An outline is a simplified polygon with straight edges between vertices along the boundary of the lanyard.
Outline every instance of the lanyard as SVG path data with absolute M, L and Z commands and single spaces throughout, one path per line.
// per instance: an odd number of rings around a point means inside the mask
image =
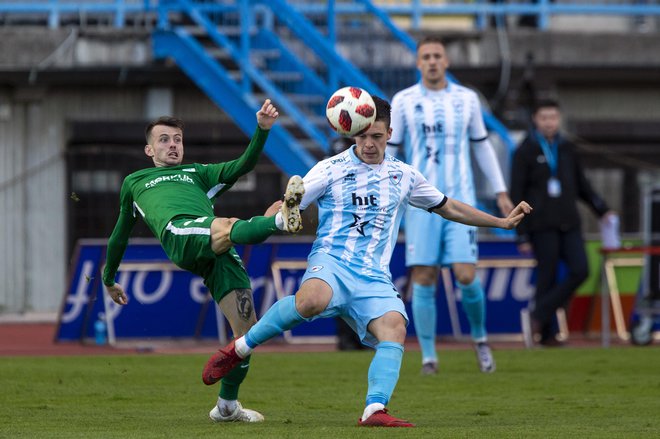
M 537 132 L 535 134 L 538 142 L 542 149 L 551 172 L 551 174 L 554 178 L 557 174 L 558 160 L 558 148 L 559 138 L 557 135 L 550 144 L 545 138 Z

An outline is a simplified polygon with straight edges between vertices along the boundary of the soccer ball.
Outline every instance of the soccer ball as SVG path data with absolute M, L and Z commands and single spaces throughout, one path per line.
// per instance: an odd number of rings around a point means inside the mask
M 376 117 L 376 108 L 373 100 L 369 93 L 362 89 L 357 87 L 345 87 L 336 91 L 328 101 L 326 108 L 326 117 L 332 129 L 341 135 L 352 137 L 359 135 L 370 128 Z

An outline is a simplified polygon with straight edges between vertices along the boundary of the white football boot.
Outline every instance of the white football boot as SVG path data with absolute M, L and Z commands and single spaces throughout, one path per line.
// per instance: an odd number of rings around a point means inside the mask
M 209 416 L 212 421 L 217 422 L 260 422 L 264 421 L 264 416 L 258 412 L 250 409 L 243 408 L 240 402 L 237 402 L 237 406 L 234 412 L 224 416 L 217 405 L 210 411 Z
M 476 353 L 478 364 L 480 371 L 484 373 L 493 373 L 496 369 L 496 365 L 493 357 L 492 352 L 488 344 L 484 342 L 479 342 L 474 344 L 474 348 Z

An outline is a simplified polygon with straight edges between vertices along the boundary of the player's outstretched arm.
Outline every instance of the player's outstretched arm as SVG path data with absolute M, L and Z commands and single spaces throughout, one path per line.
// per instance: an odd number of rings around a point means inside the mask
M 440 207 L 433 210 L 433 212 L 438 214 L 446 219 L 464 224 L 480 227 L 495 227 L 505 229 L 513 229 L 521 222 L 525 215 L 531 213 L 532 209 L 530 205 L 524 201 L 518 204 L 509 214 L 506 218 L 499 218 L 477 209 L 471 206 L 454 199 L 448 198 L 446 203 Z
M 271 103 L 270 99 L 266 99 L 256 115 L 259 128 L 254 133 L 248 146 L 241 156 L 236 159 L 224 163 L 224 165 L 218 177 L 218 181 L 232 183 L 242 176 L 253 170 L 257 163 L 263 149 L 270 130 L 274 124 L 279 114 L 276 107 Z
M 256 113 L 257 121 L 259 127 L 264 130 L 270 130 L 274 124 L 279 115 L 277 108 L 271 103 L 270 99 L 266 99 L 260 110 Z
M 125 305 L 128 303 L 128 299 L 126 295 L 122 286 L 115 282 L 112 286 L 105 286 L 107 292 L 114 302 L 120 305 Z

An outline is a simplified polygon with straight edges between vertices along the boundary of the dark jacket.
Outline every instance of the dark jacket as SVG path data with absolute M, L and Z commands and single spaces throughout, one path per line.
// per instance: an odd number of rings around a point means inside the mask
M 605 202 L 596 194 L 587 180 L 577 156 L 575 144 L 561 137 L 559 138 L 557 176 L 561 184 L 561 195 L 555 198 L 548 196 L 548 181 L 551 176 L 551 172 L 542 149 L 535 135 L 531 133 L 520 145 L 514 153 L 511 171 L 511 188 L 510 195 L 515 205 L 525 199 L 534 209 L 531 215 L 521 222 L 517 230 L 519 242 L 529 242 L 529 233 L 536 231 L 553 230 L 567 231 L 580 226 L 580 219 L 577 207 L 577 200 L 580 199 L 590 206 L 598 217 L 603 216 L 609 209 Z

